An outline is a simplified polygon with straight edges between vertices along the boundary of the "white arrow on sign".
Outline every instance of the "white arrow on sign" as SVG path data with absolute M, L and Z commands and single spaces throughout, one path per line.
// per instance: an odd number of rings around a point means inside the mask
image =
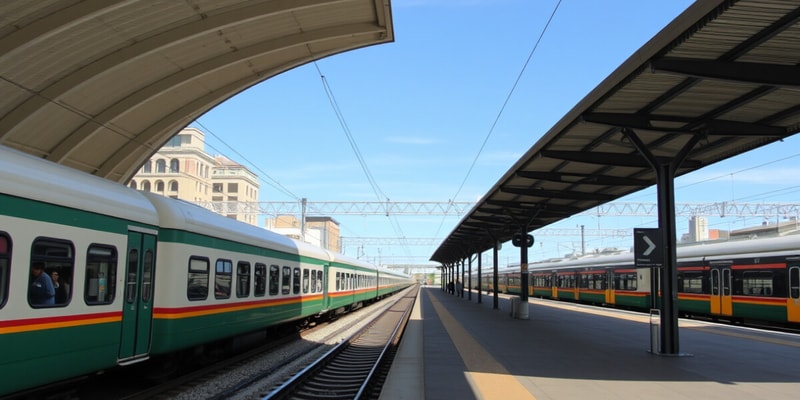
M 648 245 L 648 247 L 643 253 L 644 256 L 648 256 L 655 250 L 656 246 L 649 238 L 650 237 L 642 235 L 643 239 Z

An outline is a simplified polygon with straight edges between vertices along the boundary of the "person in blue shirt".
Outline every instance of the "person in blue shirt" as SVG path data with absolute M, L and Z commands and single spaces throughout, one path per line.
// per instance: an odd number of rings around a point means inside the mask
M 55 305 L 55 290 L 51 278 L 44 270 L 44 264 L 40 262 L 34 262 L 31 267 L 31 271 L 33 279 L 29 291 L 29 301 L 31 305 L 40 306 Z

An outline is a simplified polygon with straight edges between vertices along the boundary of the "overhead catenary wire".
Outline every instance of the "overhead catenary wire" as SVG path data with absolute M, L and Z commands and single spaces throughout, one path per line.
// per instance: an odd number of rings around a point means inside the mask
M 378 201 L 386 201 L 385 211 L 395 233 L 403 241 L 402 249 L 410 256 L 410 251 L 409 247 L 405 241 L 405 235 L 400 225 L 395 216 L 390 214 L 388 204 L 390 197 L 383 192 L 371 172 L 351 132 L 328 81 L 315 60 L 314 65 L 320 77 L 326 94 L 333 110 L 347 139 L 349 144 L 355 155 Z
M 514 92 L 520 81 L 535 52 L 543 38 L 557 11 L 562 1 L 559 0 L 554 8 L 540 34 L 515 80 L 509 92 L 505 98 L 490 128 L 468 170 L 465 176 L 452 199 L 457 199 L 476 164 L 487 143 L 499 121 Z M 443 218 L 438 227 L 434 236 L 438 236 L 445 219 Z

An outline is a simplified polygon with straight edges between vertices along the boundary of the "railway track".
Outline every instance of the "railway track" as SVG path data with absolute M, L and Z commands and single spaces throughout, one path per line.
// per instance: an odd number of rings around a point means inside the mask
M 412 287 L 382 300 L 342 315 L 334 320 L 320 323 L 297 332 L 277 336 L 258 346 L 232 356 L 228 355 L 212 362 L 203 362 L 204 366 L 195 365 L 190 371 L 185 371 L 167 380 L 162 378 L 158 383 L 145 376 L 151 375 L 153 368 L 143 364 L 87 377 L 40 390 L 25 393 L 12 397 L 23 399 L 39 398 L 57 400 L 98 400 L 112 398 L 129 400 L 156 399 L 188 400 L 203 399 L 258 399 L 329 350 L 369 324 L 381 324 L 374 321 L 376 315 L 387 312 L 395 314 L 395 302 L 412 302 L 418 291 L 418 287 Z
M 416 296 L 416 291 L 410 291 L 366 327 L 341 342 L 316 361 L 270 392 L 264 399 L 278 400 L 283 399 L 358 399 L 376 397 L 380 394 L 380 388 L 411 312 Z

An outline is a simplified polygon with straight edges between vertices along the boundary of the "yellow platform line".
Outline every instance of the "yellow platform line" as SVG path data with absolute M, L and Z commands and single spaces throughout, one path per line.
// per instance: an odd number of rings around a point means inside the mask
M 488 400 L 512 400 L 537 399 L 528 390 L 481 346 L 445 308 L 434 296 L 428 293 L 433 306 L 455 346 L 467 369 L 466 376 L 478 398 Z

